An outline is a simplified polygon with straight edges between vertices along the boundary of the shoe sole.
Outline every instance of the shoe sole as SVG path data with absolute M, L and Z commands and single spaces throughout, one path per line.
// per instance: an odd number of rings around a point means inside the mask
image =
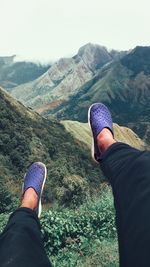
M 44 188 L 47 175 L 47 170 L 46 165 L 40 162 L 40 163 L 44 168 L 45 172 L 45 174 L 42 186 L 40 195 L 39 199 L 38 208 L 38 215 L 37 213 L 38 217 L 39 218 L 40 218 L 42 210 L 41 198 L 42 196 L 43 190 Z M 23 191 L 24 185 L 24 181 L 22 187 L 22 193 Z M 26 174 L 25 172 L 24 179 L 26 175 Z M 35 162 L 38 163 L 39 163 L 39 162 Z
M 46 180 L 47 174 L 47 169 L 45 165 L 45 164 L 42 163 L 43 166 L 45 170 L 45 174 L 43 182 L 41 191 L 39 201 L 38 214 L 38 218 L 40 218 L 42 210 L 42 208 L 41 199 L 42 195 Z
M 91 152 L 91 156 L 94 162 L 98 164 L 100 163 L 95 159 L 94 154 L 94 139 L 92 136 L 92 143 Z M 90 114 L 91 108 L 97 103 L 92 104 L 89 108 L 88 113 L 88 123 L 91 130 L 92 133 L 92 129 L 90 121 Z

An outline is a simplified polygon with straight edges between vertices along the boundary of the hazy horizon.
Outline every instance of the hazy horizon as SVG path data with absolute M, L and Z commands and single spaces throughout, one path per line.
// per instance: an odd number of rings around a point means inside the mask
M 17 55 L 17 59 L 31 61 L 48 62 L 55 61 L 60 58 L 72 56 L 76 54 L 79 48 L 89 42 L 107 47 L 110 51 L 112 49 L 121 50 L 128 50 L 133 48 L 138 45 L 146 46 L 150 46 L 150 37 L 149 30 L 150 18 L 149 16 L 150 4 L 148 0 L 139 1 L 112 0 L 111 2 L 108 0 L 71 0 L 21 0 L 0 0 L 1 15 L 0 20 L 0 30 L 1 34 L 0 51 L 0 56 L 6 56 Z

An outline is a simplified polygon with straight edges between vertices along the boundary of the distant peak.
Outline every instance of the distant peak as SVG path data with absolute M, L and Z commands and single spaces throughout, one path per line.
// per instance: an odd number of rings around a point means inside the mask
M 98 50 L 102 50 L 106 52 L 107 51 L 106 47 L 98 45 L 99 44 L 88 43 L 86 44 L 79 49 L 78 51 L 78 55 L 81 56 L 86 52 L 89 51 L 91 52 L 93 49 L 93 51 Z
M 104 46 L 101 46 L 96 44 L 88 43 L 80 48 L 78 52 L 77 57 L 82 58 L 82 59 L 86 65 L 87 65 L 89 69 L 93 71 L 107 63 L 112 60 L 112 57 L 108 51 Z
M 134 49 L 130 50 L 129 50 L 128 54 L 133 54 L 140 53 L 143 52 L 141 53 L 146 52 L 144 53 L 149 52 L 150 52 L 150 46 L 136 46 Z

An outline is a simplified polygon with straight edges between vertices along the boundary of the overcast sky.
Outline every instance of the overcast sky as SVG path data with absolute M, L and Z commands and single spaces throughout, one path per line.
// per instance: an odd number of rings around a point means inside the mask
M 122 50 L 126 50 L 134 47 L 137 45 L 150 45 L 150 0 L 0 0 L 0 56 L 16 54 L 20 57 L 30 60 L 39 60 L 43 62 L 57 59 L 62 57 L 75 55 L 80 47 L 89 42 L 103 45 L 110 49 L 112 48 Z

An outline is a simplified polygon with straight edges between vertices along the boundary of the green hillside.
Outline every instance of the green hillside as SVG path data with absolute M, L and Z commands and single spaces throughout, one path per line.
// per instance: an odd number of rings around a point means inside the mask
M 81 142 L 76 141 L 65 129 L 62 124 L 61 124 L 55 120 L 48 120 L 43 118 L 39 115 L 31 110 L 26 108 L 20 103 L 16 101 L 8 94 L 4 90 L 0 89 L 0 158 L 1 162 L 0 169 L 1 176 L 6 186 L 12 194 L 18 195 L 21 189 L 22 179 L 28 165 L 34 161 L 42 161 L 48 166 L 48 176 L 44 198 L 47 203 L 56 202 L 66 205 L 73 205 L 81 203 L 86 196 L 94 193 L 100 185 L 102 178 L 98 167 L 91 162 L 89 153 L 87 147 Z
M 70 132 L 70 134 L 83 143 L 85 143 L 90 150 L 91 148 L 92 140 L 91 135 L 91 131 L 89 127 L 88 123 L 83 123 L 76 121 L 62 121 L 61 123 L 63 124 L 68 132 Z M 114 132 L 114 136 L 116 141 L 123 142 L 128 144 L 138 149 L 143 150 L 148 146 L 130 129 L 126 127 L 121 127 L 115 123 L 113 124 Z

